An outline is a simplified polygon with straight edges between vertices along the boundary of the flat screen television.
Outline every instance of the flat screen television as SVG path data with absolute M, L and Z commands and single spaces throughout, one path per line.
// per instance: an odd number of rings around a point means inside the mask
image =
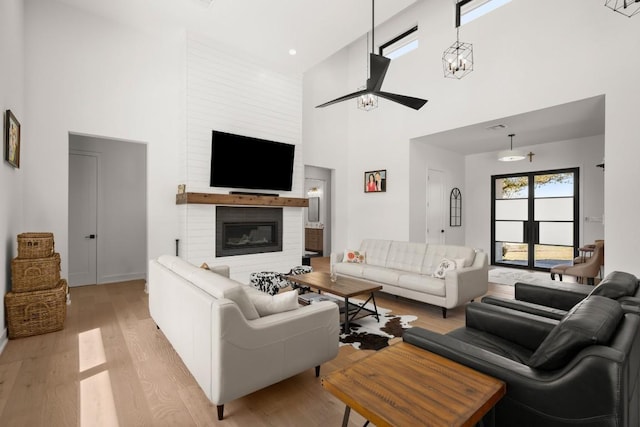
M 244 189 L 291 191 L 295 150 L 295 145 L 227 133 L 213 130 L 212 135 L 212 145 L 210 179 L 210 186 Z

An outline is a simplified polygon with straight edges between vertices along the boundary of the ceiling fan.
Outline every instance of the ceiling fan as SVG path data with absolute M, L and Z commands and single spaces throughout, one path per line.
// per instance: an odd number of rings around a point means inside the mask
M 428 100 L 402 95 L 381 91 L 382 84 L 391 61 L 390 59 L 374 53 L 374 0 L 372 0 L 372 42 L 371 47 L 372 51 L 369 55 L 369 65 L 370 75 L 367 81 L 364 89 L 340 97 L 317 106 L 315 108 L 322 108 L 340 102 L 371 94 L 400 104 L 406 106 L 415 110 L 419 110 Z

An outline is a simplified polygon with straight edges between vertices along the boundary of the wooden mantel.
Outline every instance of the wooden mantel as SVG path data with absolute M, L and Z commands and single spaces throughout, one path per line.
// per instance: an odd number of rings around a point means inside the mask
M 206 193 L 198 193 L 188 192 L 176 195 L 176 204 L 203 204 L 226 205 L 249 205 L 272 206 L 301 207 L 308 207 L 308 199 L 304 198 L 284 197 L 253 195 L 216 194 Z

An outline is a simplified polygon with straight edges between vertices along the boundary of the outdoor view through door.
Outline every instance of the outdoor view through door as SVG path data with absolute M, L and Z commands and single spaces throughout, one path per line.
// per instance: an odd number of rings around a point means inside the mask
M 495 265 L 547 270 L 553 265 L 572 261 L 577 254 L 578 230 L 578 195 L 579 169 L 568 169 L 496 176 L 492 176 L 492 260 Z

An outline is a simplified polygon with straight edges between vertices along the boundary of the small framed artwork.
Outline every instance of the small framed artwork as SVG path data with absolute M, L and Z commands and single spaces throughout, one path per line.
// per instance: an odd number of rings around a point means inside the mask
M 369 171 L 364 173 L 364 193 L 377 192 L 386 192 L 387 170 L 377 170 L 375 171 Z
M 10 110 L 6 110 L 5 129 L 5 158 L 7 162 L 16 168 L 19 168 L 20 160 L 20 123 Z

